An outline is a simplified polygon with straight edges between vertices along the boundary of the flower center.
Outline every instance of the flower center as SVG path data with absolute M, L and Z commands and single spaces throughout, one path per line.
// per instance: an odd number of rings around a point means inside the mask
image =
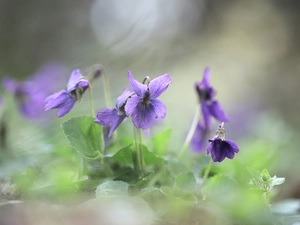
M 199 88 L 198 91 L 200 99 L 201 102 L 205 101 L 209 101 L 213 98 L 212 97 L 210 90 L 208 90 L 205 88 Z
M 145 93 L 143 98 L 142 103 L 146 104 L 150 104 L 150 95 L 149 88 Z
M 19 92 L 16 92 L 15 96 L 17 100 L 18 101 L 22 103 L 26 103 L 28 100 L 28 94 Z
M 79 100 L 79 102 L 82 98 L 82 96 L 84 92 L 83 88 L 80 86 L 79 86 L 69 94 L 73 97 L 77 99 L 75 100 Z

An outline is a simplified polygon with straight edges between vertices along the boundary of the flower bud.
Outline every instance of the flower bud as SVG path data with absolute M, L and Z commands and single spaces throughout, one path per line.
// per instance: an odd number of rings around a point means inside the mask
M 267 170 L 265 168 L 261 173 L 262 180 L 266 182 L 267 181 L 270 179 L 270 176 Z

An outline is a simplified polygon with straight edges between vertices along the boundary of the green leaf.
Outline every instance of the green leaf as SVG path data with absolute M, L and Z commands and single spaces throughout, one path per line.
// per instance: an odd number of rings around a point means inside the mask
M 255 170 L 249 167 L 247 167 L 248 172 L 249 172 L 252 177 L 259 181 L 262 181 L 261 177 L 261 173 L 259 171 L 255 171 Z
M 192 191 L 195 189 L 196 184 L 196 180 L 194 174 L 191 172 L 187 172 L 189 173 L 183 173 L 176 177 L 175 183 L 179 188 L 187 190 Z
M 172 129 L 169 129 L 165 131 L 156 135 L 152 138 L 153 148 L 154 153 L 160 156 L 162 156 L 166 155 L 167 151 L 167 149 L 170 139 L 172 131 Z
M 176 177 L 177 176 L 181 174 L 182 173 L 191 171 L 182 163 L 183 162 L 176 160 L 178 159 L 169 159 L 167 162 L 167 168 L 172 175 Z
M 285 178 L 277 178 L 276 176 L 272 178 L 271 186 L 280 185 L 284 183 L 285 182 Z
M 164 186 L 160 188 L 161 193 L 163 193 L 167 199 L 174 202 L 181 203 L 196 204 L 198 201 L 195 195 L 191 192 L 186 190 L 180 189 L 181 188 L 175 186 L 172 190 L 169 186 Z
M 163 160 L 162 158 L 157 156 L 148 150 L 146 146 L 143 145 L 143 152 L 142 150 L 143 154 L 143 157 L 144 161 L 147 166 L 155 164 L 158 164 L 164 161 Z
M 129 145 L 121 149 L 112 156 L 113 161 L 121 163 L 133 164 L 132 156 L 132 152 L 131 148 L 132 144 Z
M 141 197 L 146 197 L 158 191 L 159 191 L 159 189 L 154 187 L 148 187 L 143 189 L 139 192 L 138 196 Z
M 129 187 L 128 183 L 121 181 L 108 181 L 98 186 L 96 190 L 96 197 L 105 196 L 111 196 L 128 195 L 128 187 Z
M 264 190 L 265 192 L 266 188 L 264 184 L 263 186 L 263 183 L 253 178 L 250 180 L 250 184 L 252 184 L 254 189 L 257 189 Z
M 201 191 L 202 191 L 203 196 L 210 201 L 214 202 L 216 204 L 225 206 L 229 206 L 240 200 L 237 198 L 239 191 L 236 180 L 230 177 L 223 175 L 217 175 L 213 177 L 209 179 L 208 179 Z
M 102 132 L 102 127 L 99 125 L 93 122 L 94 118 L 89 116 L 77 116 L 79 117 L 74 117 L 65 122 L 61 126 L 69 142 L 73 148 L 85 158 L 89 160 L 95 160 L 100 158 L 104 148 L 104 144 Z

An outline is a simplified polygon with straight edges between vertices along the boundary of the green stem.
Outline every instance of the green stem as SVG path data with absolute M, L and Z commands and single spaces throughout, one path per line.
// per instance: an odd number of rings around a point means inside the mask
M 269 199 L 269 193 L 270 195 L 269 190 L 267 190 L 266 193 L 266 204 L 268 208 L 270 208 Z
M 185 141 L 180 151 L 179 150 L 178 159 L 179 159 L 183 156 L 187 149 L 188 145 L 189 145 L 195 131 L 195 129 L 196 129 L 200 114 L 199 111 L 199 106 L 197 106 L 195 111 L 193 120 L 189 131 L 187 136 L 186 137 Z
M 78 179 L 81 179 L 82 176 L 86 175 L 88 171 L 87 168 L 87 164 L 86 160 L 83 156 L 79 154 L 80 159 L 79 157 L 80 162 L 78 175 Z
M 93 98 L 92 87 L 91 82 L 89 85 L 89 90 L 90 104 L 90 108 L 93 119 L 94 118 L 97 117 L 95 115 L 95 111 Z
M 138 129 L 140 130 L 140 147 L 139 151 L 140 149 L 140 155 L 139 153 L 140 157 L 141 170 L 144 170 L 145 166 L 144 165 L 143 150 L 143 142 L 142 135 L 143 137 L 142 129 Z
M 136 127 L 133 125 L 134 138 L 135 146 L 136 160 L 134 162 L 135 165 L 134 166 L 136 170 L 141 170 L 140 157 L 140 153 L 138 147 L 137 140 Z
M 148 184 L 149 187 L 156 185 L 155 184 L 165 172 L 163 168 L 161 168 L 158 172 L 154 173 L 154 174 L 150 180 Z
M 208 177 L 211 167 L 213 163 L 213 162 L 212 158 L 211 158 L 209 163 L 205 171 L 205 173 L 203 177 L 202 183 L 203 185 Z
M 265 199 L 266 203 L 265 201 L 267 208 L 267 209 L 269 213 L 273 224 L 275 225 L 277 224 L 272 212 L 270 206 L 270 190 L 271 189 L 267 188 L 266 195 L 266 201 Z

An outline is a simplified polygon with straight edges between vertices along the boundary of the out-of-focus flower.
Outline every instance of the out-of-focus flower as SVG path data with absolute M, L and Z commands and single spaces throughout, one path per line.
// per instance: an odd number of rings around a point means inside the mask
M 196 152 L 200 152 L 204 150 L 206 150 L 205 149 L 207 145 L 208 135 L 210 134 L 210 130 L 209 129 L 202 126 L 200 122 L 198 122 L 197 126 L 194 133 L 191 141 L 191 145 L 192 149 Z
M 111 137 L 113 132 L 117 129 L 118 126 L 122 123 L 126 116 L 125 110 L 125 106 L 127 101 L 134 93 L 127 88 L 117 99 L 116 104 L 116 108 L 106 108 L 101 110 L 97 113 L 96 118 L 94 121 L 95 122 L 106 127 L 111 126 L 109 132 L 108 137 Z
M 157 99 L 168 87 L 172 80 L 170 76 L 166 74 L 156 78 L 151 81 L 147 77 L 144 81 L 148 81 L 147 85 L 139 82 L 135 80 L 130 71 L 129 70 L 128 75 L 129 81 L 132 88 L 136 95 L 129 99 L 125 106 L 125 110 L 126 114 L 131 116 L 134 124 L 137 128 L 148 129 L 152 124 L 157 117 L 165 118 L 166 114 L 166 107 L 163 102 Z
M 230 159 L 233 159 L 235 154 L 239 152 L 239 148 L 238 148 L 237 144 L 230 140 L 225 140 L 225 132 L 224 123 L 220 124 L 214 138 L 210 140 L 209 139 L 210 144 L 207 149 L 207 155 L 210 153 L 214 162 L 219 162 L 223 161 L 226 157 Z
M 211 87 L 209 82 L 210 70 L 209 68 L 206 68 L 204 72 L 203 78 L 201 82 L 196 82 L 195 84 L 195 88 L 197 92 L 201 107 L 202 115 L 203 113 L 204 123 L 205 127 L 208 128 L 210 127 L 211 119 L 211 117 L 213 117 L 219 121 L 222 122 L 228 122 L 229 120 L 225 113 L 218 102 L 218 101 L 214 100 L 214 98 L 216 94 L 213 88 Z
M 52 109 L 58 109 L 57 112 L 57 117 L 61 117 L 68 113 L 73 107 L 76 101 L 81 99 L 83 94 L 87 89 L 89 86 L 89 81 L 85 78 L 84 78 L 79 69 L 77 69 L 72 72 L 67 85 L 67 90 L 62 90 L 53 94 L 49 96 L 45 99 L 45 103 L 44 110 L 46 111 Z
M 44 113 L 44 101 L 46 97 L 58 88 L 59 81 L 60 81 L 67 69 L 63 66 L 55 63 L 51 63 L 44 66 L 39 70 L 30 78 L 26 81 L 22 82 L 18 82 L 10 77 L 3 78 L 3 83 L 4 89 L 14 95 L 19 107 L 20 111 L 25 117 L 30 118 L 35 118 L 39 116 Z

